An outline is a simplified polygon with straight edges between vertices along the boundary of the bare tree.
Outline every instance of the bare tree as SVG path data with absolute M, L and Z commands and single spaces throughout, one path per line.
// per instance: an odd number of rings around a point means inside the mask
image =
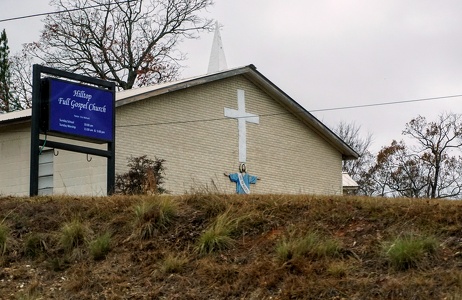
M 420 197 L 428 197 L 428 178 L 431 171 L 418 154 L 410 152 L 408 148 L 403 141 L 399 142 L 393 141 L 390 146 L 383 147 L 378 153 L 376 163 L 369 171 L 370 178 L 374 183 L 376 195 L 385 196 L 397 196 L 417 198 Z
M 10 104 L 11 110 L 20 110 L 30 108 L 32 107 L 32 68 L 33 62 L 32 58 L 25 52 L 23 51 L 20 53 L 12 56 L 10 60 L 11 78 L 11 85 L 10 90 L 12 94 L 12 98 Z
M 425 117 L 419 116 L 406 124 L 402 134 L 409 137 L 412 146 L 407 146 L 403 141 L 399 142 L 393 141 L 390 146 L 383 147 L 379 152 L 375 164 L 368 171 L 369 185 L 373 194 L 383 196 L 394 196 L 436 198 L 453 198 L 460 197 L 462 193 L 462 159 L 460 155 L 456 155 L 462 145 L 462 124 L 461 115 L 451 113 L 440 115 L 436 121 L 428 122 Z
M 453 197 L 457 195 L 450 190 L 460 191 L 462 183 L 458 182 L 454 180 L 454 175 L 459 179 L 461 174 L 457 175 L 453 172 L 459 168 L 458 162 L 453 159 L 452 150 L 458 150 L 462 143 L 462 124 L 461 115 L 452 113 L 446 113 L 440 115 L 436 121 L 431 122 L 427 121 L 425 117 L 419 116 L 406 124 L 403 134 L 411 137 L 417 144 L 414 151 L 420 154 L 421 160 L 426 163 L 431 170 L 429 179 L 430 193 L 431 198 Z M 445 179 L 453 182 L 448 186 L 448 182 L 441 181 Z M 453 174 L 450 179 L 448 176 L 449 173 Z M 441 188 L 446 185 L 448 188 Z
M 372 143 L 372 134 L 363 135 L 361 132 L 361 126 L 356 125 L 354 122 L 350 123 L 340 122 L 333 130 L 343 141 L 356 151 L 361 156 L 355 160 L 349 160 L 343 161 L 343 171 L 346 172 L 358 183 L 359 187 L 358 194 L 369 194 L 369 184 L 367 176 L 368 176 L 367 172 L 373 163 L 374 157 L 369 150 Z
M 174 80 L 178 76 L 180 68 L 179 62 L 185 58 L 176 46 L 185 38 L 196 38 L 199 31 L 212 29 L 212 21 L 200 17 L 199 13 L 214 3 L 212 0 L 122 0 L 115 1 L 105 0 L 52 0 L 51 4 L 63 13 L 50 15 L 45 20 L 45 26 L 39 42 L 28 44 L 25 50 L 31 55 L 39 59 L 49 66 L 113 81 L 122 89 L 130 89 L 135 86 L 140 86 Z

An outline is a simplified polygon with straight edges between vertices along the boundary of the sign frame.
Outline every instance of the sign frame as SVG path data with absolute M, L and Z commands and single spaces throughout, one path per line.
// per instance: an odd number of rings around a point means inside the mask
M 107 158 L 107 194 L 110 195 L 114 193 L 115 187 L 115 94 L 116 88 L 114 82 L 107 81 L 40 65 L 34 63 L 33 68 L 32 105 L 31 132 L 30 169 L 30 196 L 38 196 L 39 161 L 40 149 L 44 147 L 55 148 L 75 152 L 89 154 Z M 112 121 L 110 137 L 103 139 L 72 134 L 65 132 L 55 132 L 49 129 L 49 98 L 46 81 L 50 79 L 42 80 L 42 74 L 47 74 L 49 78 L 60 78 L 64 81 L 73 85 L 86 86 L 100 89 L 112 95 L 112 110 L 109 117 Z M 107 150 L 76 145 L 68 143 L 63 143 L 40 138 L 40 134 L 59 136 L 69 139 L 74 139 L 83 140 L 88 142 L 102 144 L 107 143 Z

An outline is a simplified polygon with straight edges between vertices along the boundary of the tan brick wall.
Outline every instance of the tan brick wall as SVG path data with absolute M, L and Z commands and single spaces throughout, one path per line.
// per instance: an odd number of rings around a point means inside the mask
M 54 177 L 53 175 L 54 194 L 81 195 L 106 195 L 106 158 L 92 156 L 91 162 L 87 162 L 86 154 L 76 153 L 62 150 L 58 150 L 60 155 L 53 157 Z M 13 125 L 0 128 L 0 195 L 11 195 L 22 196 L 29 195 L 30 167 L 30 122 L 18 125 Z M 66 140 L 58 138 L 50 137 L 47 139 L 63 142 L 69 142 L 89 147 L 101 148 L 106 146 Z
M 266 94 L 242 76 L 238 76 L 194 87 L 126 105 L 118 108 L 116 126 L 116 172 L 120 173 L 126 170 L 127 157 L 145 155 L 166 159 L 166 188 L 173 193 L 178 194 L 204 188 L 211 190 L 217 188 L 219 192 L 234 193 L 235 186 L 222 172 L 238 172 L 238 133 L 237 120 L 224 117 L 224 107 L 237 109 L 237 89 L 245 90 L 246 111 L 260 116 L 260 124 L 247 123 L 247 166 L 250 174 L 256 175 L 262 178 L 257 184 L 251 186 L 252 193 L 292 193 L 341 194 L 341 154 Z
M 0 128 L 0 195 L 14 195 L 16 196 L 29 195 L 29 178 L 30 174 L 29 170 L 30 160 L 30 128 L 29 124 L 22 124 L 20 125 L 8 126 Z

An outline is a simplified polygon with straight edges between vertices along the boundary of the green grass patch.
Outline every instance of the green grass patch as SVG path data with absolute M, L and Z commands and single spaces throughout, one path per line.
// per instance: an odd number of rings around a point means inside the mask
M 433 255 L 437 252 L 438 246 L 437 240 L 431 236 L 420 236 L 412 234 L 406 234 L 400 236 L 389 242 L 383 243 L 383 249 L 386 258 L 392 267 L 398 270 L 404 270 L 420 266 L 426 257 Z
M 109 252 L 110 250 L 111 234 L 107 232 L 97 237 L 89 243 L 89 248 L 90 254 L 93 258 L 95 260 L 100 260 L 104 259 Z

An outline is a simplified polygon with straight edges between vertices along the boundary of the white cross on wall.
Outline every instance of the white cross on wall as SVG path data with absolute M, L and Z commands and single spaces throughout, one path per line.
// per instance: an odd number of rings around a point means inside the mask
M 246 162 L 246 122 L 254 123 L 259 125 L 259 116 L 254 114 L 247 113 L 245 110 L 245 94 L 244 90 L 237 90 L 238 102 L 238 110 L 228 108 L 224 108 L 224 116 L 230 118 L 234 118 L 238 120 L 238 125 L 239 147 L 239 162 L 244 163 Z

